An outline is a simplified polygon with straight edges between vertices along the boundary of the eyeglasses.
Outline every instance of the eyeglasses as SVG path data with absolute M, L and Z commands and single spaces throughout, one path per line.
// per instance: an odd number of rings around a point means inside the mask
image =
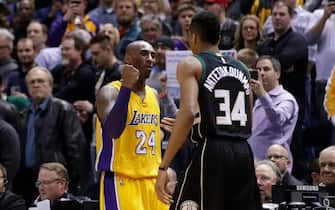
M 30 80 L 28 82 L 29 85 L 32 85 L 36 83 L 38 84 L 42 84 L 46 82 L 47 82 L 47 80 L 39 78 L 38 79 Z
M 158 3 L 157 0 L 143 0 L 142 3 L 143 4 L 147 4 L 145 3 L 149 4 L 153 4 Z
M 142 29 L 143 33 L 153 32 L 157 32 L 159 30 L 156 28 L 144 28 Z
M 55 182 L 61 181 L 62 179 L 57 178 L 52 180 L 39 181 L 35 182 L 35 185 L 37 188 L 42 185 L 43 186 L 47 186 Z
M 82 1 L 78 0 L 80 1 L 73 0 L 75 1 L 71 1 L 68 3 L 78 5 L 82 3 Z
M 320 162 L 320 168 L 324 168 L 328 167 L 330 169 L 335 169 L 335 163 L 333 162 Z
M 271 160 L 272 159 L 276 160 L 283 159 L 289 159 L 285 156 L 281 155 L 270 155 L 266 157 L 267 159 Z
M 7 45 L 0 45 L 0 49 L 5 49 L 10 47 Z

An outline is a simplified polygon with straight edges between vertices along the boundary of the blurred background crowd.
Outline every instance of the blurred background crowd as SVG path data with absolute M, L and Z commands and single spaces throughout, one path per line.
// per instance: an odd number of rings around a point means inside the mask
M 258 71 L 268 96 L 267 100 L 255 97 L 252 136 L 248 139 L 256 160 L 263 160 L 256 165 L 256 172 L 274 168 L 273 179 L 258 178 L 263 200 L 271 199 L 261 182 L 295 184 L 314 184 L 327 183 L 327 178 L 320 179 L 320 171 L 327 170 L 325 177 L 333 176 L 333 181 L 328 182 L 335 185 L 335 150 L 331 146 L 335 141 L 334 129 L 335 119 L 333 80 L 335 57 L 335 2 L 330 0 L 108 0 L 0 0 L 0 163 L 7 173 L 1 172 L 0 192 L 11 191 L 23 197 L 28 207 L 37 199 L 44 199 L 42 188 L 52 185 L 61 185 L 60 197 L 66 193 L 98 200 L 98 174 L 95 170 L 96 149 L 99 145 L 95 101 L 98 90 L 104 85 L 121 78 L 123 60 L 127 45 L 136 40 L 144 40 L 153 45 L 157 53 L 156 62 L 146 83 L 158 91 L 162 117 L 175 117 L 178 109 L 178 99 L 168 96 L 165 51 L 189 50 L 188 31 L 192 17 L 200 11 L 207 10 L 216 15 L 221 23 L 221 36 L 219 46 L 221 50 L 236 50 L 236 55 L 249 69 Z M 172 166 L 178 174 L 182 173 L 190 158 L 194 145 L 188 143 L 179 153 Z M 268 55 L 279 60 L 279 66 L 271 60 L 270 68 L 279 74 L 271 77 L 258 57 Z M 324 148 L 333 157 L 325 164 L 319 165 L 319 154 Z M 163 151 L 169 133 L 162 132 Z M 290 96 L 282 96 L 277 85 L 287 91 Z M 34 68 L 43 69 L 46 74 L 41 76 L 36 70 L 28 74 Z M 65 168 L 57 165 L 45 166 L 47 162 L 61 163 Z M 41 167 L 52 175 L 40 174 Z M 40 180 L 46 177 L 47 181 Z

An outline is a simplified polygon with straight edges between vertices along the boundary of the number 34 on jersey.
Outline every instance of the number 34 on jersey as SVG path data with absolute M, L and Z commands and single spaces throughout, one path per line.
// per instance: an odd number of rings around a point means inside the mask
M 217 116 L 216 119 L 216 124 L 219 125 L 232 125 L 232 121 L 238 121 L 240 122 L 240 126 L 246 126 L 247 119 L 247 115 L 245 111 L 245 94 L 243 91 L 239 91 L 235 101 L 233 102 L 233 106 L 231 111 L 230 91 L 228 90 L 221 89 L 217 89 L 215 90 L 214 91 L 214 96 L 216 99 L 223 98 L 224 102 L 220 103 L 219 104 L 219 108 L 220 112 L 224 112 L 222 116 Z

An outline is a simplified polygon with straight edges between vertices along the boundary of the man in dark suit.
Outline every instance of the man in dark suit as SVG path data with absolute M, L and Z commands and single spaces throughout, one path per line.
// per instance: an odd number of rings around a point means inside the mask
M 284 147 L 278 144 L 273 144 L 273 145 L 269 147 L 266 153 L 266 158 L 270 160 L 276 164 L 280 170 L 280 171 L 282 175 L 282 179 L 281 183 L 286 186 L 291 185 L 302 185 L 303 183 L 290 174 L 289 169 L 290 163 L 291 165 L 291 160 L 289 159 L 288 152 Z

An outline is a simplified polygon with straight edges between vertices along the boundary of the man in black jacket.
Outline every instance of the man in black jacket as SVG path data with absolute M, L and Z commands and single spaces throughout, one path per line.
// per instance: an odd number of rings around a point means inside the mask
M 19 137 L 16 131 L 10 124 L 5 121 L 1 119 L 0 120 L 0 164 L 3 164 L 8 170 L 7 180 L 8 184 L 7 188 L 11 189 L 14 178 L 19 168 L 20 162 L 20 146 Z
M 282 67 L 280 78 L 279 80 L 283 87 L 293 95 L 297 101 L 299 106 L 299 115 L 295 130 L 293 134 L 291 146 L 290 145 L 294 161 L 293 168 L 293 174 L 299 178 L 302 178 L 305 170 L 304 158 L 302 140 L 301 138 L 302 126 L 304 120 L 305 102 L 306 97 L 305 90 L 306 77 L 307 73 L 308 53 L 307 42 L 303 35 L 293 31 L 290 25 L 294 13 L 293 9 L 289 6 L 285 0 L 278 0 L 273 4 L 272 15 L 272 22 L 274 29 L 274 33 L 270 34 L 266 40 L 258 46 L 257 51 L 258 55 L 270 55 L 278 59 Z
M 20 135 L 22 151 L 22 159 L 21 172 L 14 184 L 17 192 L 23 195 L 28 204 L 37 196 L 37 191 L 34 185 L 40 165 L 46 162 L 59 162 L 68 168 L 71 180 L 70 190 L 75 191 L 79 185 L 79 173 L 88 174 L 80 171 L 81 167 L 80 162 L 82 162 L 82 152 L 85 148 L 85 138 L 78 118 L 72 105 L 62 100 L 52 97 L 52 89 L 53 79 L 51 74 L 46 68 L 40 67 L 35 67 L 29 71 L 26 77 L 26 82 L 28 90 L 32 103 L 29 108 L 22 113 L 22 128 L 20 131 Z
M 24 200 L 22 198 L 6 189 L 7 179 L 7 174 L 6 169 L 0 162 L 0 209 L 3 210 L 26 210 L 26 208 Z

